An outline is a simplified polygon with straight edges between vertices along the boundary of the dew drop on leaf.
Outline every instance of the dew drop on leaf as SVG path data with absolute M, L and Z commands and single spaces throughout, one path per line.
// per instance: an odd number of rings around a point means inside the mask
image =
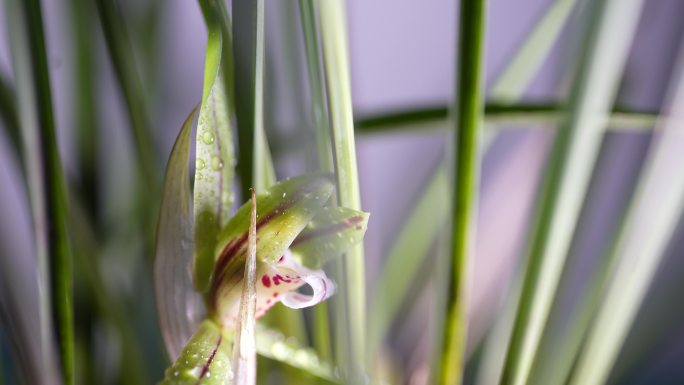
M 213 144 L 215 139 L 214 140 L 214 136 L 211 132 L 207 131 L 202 134 L 202 141 L 206 144 Z
M 201 170 L 205 168 L 205 161 L 199 158 L 196 160 L 196 164 L 195 166 L 197 170 Z
M 220 157 L 214 156 L 213 156 L 211 160 L 211 168 L 214 170 L 219 170 L 223 168 L 224 166 L 224 164 Z

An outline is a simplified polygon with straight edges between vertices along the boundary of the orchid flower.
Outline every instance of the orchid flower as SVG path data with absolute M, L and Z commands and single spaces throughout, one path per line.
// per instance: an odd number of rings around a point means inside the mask
M 167 349 L 174 363 L 166 372 L 163 384 L 232 384 L 231 349 L 233 337 L 245 320 L 241 307 L 241 295 L 245 289 L 245 266 L 248 259 L 248 243 L 252 205 L 247 203 L 223 223 L 219 220 L 214 221 L 218 229 L 211 238 L 197 232 L 198 228 L 208 228 L 199 222 L 207 218 L 206 214 L 192 224 L 189 205 L 190 189 L 187 182 L 187 171 L 190 122 L 189 118 L 174 147 L 167 168 L 158 232 L 155 278 L 160 319 Z M 279 302 L 286 306 L 297 309 L 312 306 L 335 294 L 335 284 L 319 267 L 363 239 L 369 214 L 341 207 L 329 207 L 328 203 L 334 188 L 330 176 L 312 175 L 283 180 L 255 198 L 256 280 L 254 290 L 256 301 L 254 318 L 258 319 Z M 310 287 L 310 295 L 298 291 L 306 284 Z M 207 246 L 202 242 L 210 242 L 214 252 L 206 254 Z M 195 248 L 189 247 L 194 232 Z M 218 218 L 215 211 L 209 219 Z

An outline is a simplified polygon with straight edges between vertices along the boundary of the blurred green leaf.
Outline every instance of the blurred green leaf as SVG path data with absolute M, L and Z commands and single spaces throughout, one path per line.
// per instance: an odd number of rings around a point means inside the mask
M 521 126 L 538 129 L 554 129 L 554 124 L 564 117 L 566 107 L 560 104 L 537 104 L 521 103 L 509 104 L 487 103 L 485 107 L 485 131 L 517 129 Z M 357 132 L 365 134 L 429 129 L 444 130 L 448 121 L 448 108 L 444 106 L 435 106 L 422 109 L 410 110 L 403 110 L 392 113 L 385 113 L 374 116 L 369 116 L 358 119 L 356 123 Z M 612 110 L 607 123 L 609 130 L 622 132 L 641 131 L 650 131 L 657 119 L 657 113 L 616 107 Z M 503 127 L 494 126 L 507 125 Z
M 157 154 L 150 131 L 150 124 L 143 84 L 134 60 L 134 50 L 129 39 L 124 18 L 115 0 L 96 0 L 96 4 L 110 57 L 120 86 L 128 114 L 137 156 L 143 178 L 157 191 L 159 177 L 157 169 Z
M 43 358 L 47 366 L 52 345 L 49 341 L 52 334 L 51 326 L 54 321 L 57 337 L 62 379 L 65 385 L 73 384 L 74 358 L 73 324 L 72 259 L 67 221 L 68 215 L 68 197 L 57 141 L 55 126 L 42 14 L 40 0 L 17 1 L 7 1 L 6 16 L 9 30 L 14 73 L 16 81 L 20 124 L 24 146 L 25 163 L 33 216 L 39 275 L 39 287 L 42 298 L 40 311 Z
M 336 379 L 333 369 L 330 363 L 325 361 L 318 356 L 314 350 L 302 346 L 295 338 L 289 337 L 287 338 L 277 331 L 268 329 L 257 325 L 256 343 L 257 351 L 259 355 L 281 362 L 294 368 L 297 368 L 328 382 L 335 383 L 340 383 Z
M 569 383 L 585 385 L 601 384 L 606 382 L 639 309 L 651 285 L 684 210 L 684 178 L 681 173 L 681 166 L 684 162 L 684 129 L 682 125 L 684 98 L 684 45 L 681 45 L 674 85 L 672 89 L 671 112 L 660 123 L 648 154 L 646 162 L 638 183 L 634 198 L 629 207 L 625 221 L 619 232 L 618 239 L 607 260 L 607 268 L 593 279 L 598 290 L 591 292 L 589 308 L 581 312 L 596 309 L 596 314 L 586 336 L 586 342 L 576 356 L 577 363 Z
M 579 0 L 556 0 L 550 4 L 541 19 L 535 24 L 534 29 L 530 32 L 522 45 L 517 48 L 513 59 L 509 61 L 503 73 L 499 76 L 490 93 L 490 97 L 496 101 L 508 103 L 516 101 L 522 95 L 537 73 L 568 20 Z
M 439 167 L 435 175 L 426 186 L 394 241 L 385 263 L 377 280 L 376 289 L 371 301 L 370 312 L 369 351 L 373 358 L 389 330 L 392 320 L 396 319 L 401 305 L 408 293 L 410 284 L 419 278 L 420 266 L 424 261 L 437 236 L 443 229 L 448 219 L 448 211 L 443 209 L 449 205 L 449 182 L 447 172 L 444 167 Z
M 520 301 L 501 379 L 502 383 L 522 384 L 527 383 L 539 344 L 561 276 L 591 175 L 603 136 L 608 114 L 612 105 L 641 9 L 641 1 L 609 1 L 593 2 L 589 13 L 591 21 L 587 30 L 578 71 L 575 77 L 568 116 L 560 127 L 551 151 L 544 182 L 541 191 L 535 221 L 530 235 Z

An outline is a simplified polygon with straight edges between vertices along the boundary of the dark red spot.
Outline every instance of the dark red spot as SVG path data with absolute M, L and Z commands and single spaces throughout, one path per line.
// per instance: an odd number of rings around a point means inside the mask
M 284 260 L 285 256 L 284 255 L 280 257 L 278 261 L 278 263 L 282 263 Z
M 275 275 L 273 278 L 273 282 L 276 286 L 281 284 L 280 283 L 281 279 L 279 275 Z
M 266 302 L 267 306 L 268 305 L 273 301 L 270 299 L 268 299 Z
M 274 299 L 276 297 L 278 297 L 279 293 L 278 292 L 274 292 L 273 295 Z
M 267 288 L 271 287 L 271 282 L 268 276 L 269 275 L 263 275 L 261 280 L 263 285 Z

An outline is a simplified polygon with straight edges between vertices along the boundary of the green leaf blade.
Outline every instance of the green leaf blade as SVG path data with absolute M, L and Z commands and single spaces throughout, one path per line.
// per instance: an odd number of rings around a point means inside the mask
M 162 334 L 168 354 L 173 360 L 180 355 L 182 348 L 195 331 L 203 313 L 202 300 L 195 290 L 191 274 L 193 245 L 192 203 L 192 199 L 189 182 L 189 163 L 190 139 L 195 111 L 193 111 L 185 122 L 179 134 L 168 161 L 162 193 L 156 240 L 154 268 L 155 293 Z

